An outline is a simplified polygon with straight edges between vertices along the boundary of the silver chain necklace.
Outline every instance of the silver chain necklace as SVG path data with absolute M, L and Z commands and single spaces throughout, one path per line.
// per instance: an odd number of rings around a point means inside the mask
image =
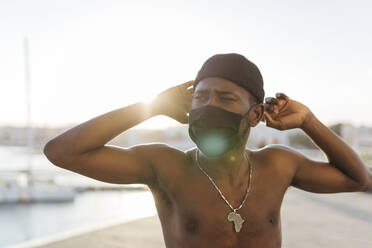
M 197 148 L 196 155 L 196 159 L 197 165 L 202 172 L 206 175 L 211 182 L 212 184 L 219 193 L 221 197 L 226 203 L 230 208 L 233 211 L 229 213 L 227 217 L 228 221 L 234 222 L 234 228 L 237 233 L 241 230 L 243 222 L 246 221 L 241 217 L 240 213 L 235 212 L 241 208 L 246 200 L 251 187 L 251 181 L 253 169 L 252 165 L 246 155 L 246 153 L 244 150 L 244 158 L 248 161 L 250 170 L 249 181 L 249 182 L 244 198 L 242 202 L 237 208 L 233 208 L 231 204 L 227 201 L 225 197 L 217 186 L 213 180 L 201 167 L 199 163 L 198 157 L 198 153 L 199 151 Z

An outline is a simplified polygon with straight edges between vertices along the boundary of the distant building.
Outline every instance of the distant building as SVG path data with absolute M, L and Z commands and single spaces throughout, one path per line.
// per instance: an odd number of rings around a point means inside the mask
M 365 153 L 372 153 L 372 128 L 363 126 L 359 127 L 355 127 L 349 124 L 343 124 L 342 123 L 340 133 L 341 131 L 341 136 L 347 144 L 357 151 Z
M 29 129 L 26 127 L 22 127 L 2 126 L 0 129 L 0 145 L 9 146 L 27 146 Z M 48 128 L 36 127 L 31 129 L 32 135 L 32 141 L 34 150 L 40 150 L 47 141 L 60 134 L 67 129 L 67 127 L 63 128 Z
M 133 128 L 119 135 L 110 141 L 109 144 L 127 147 L 143 143 L 161 142 L 182 150 L 184 150 L 195 146 L 188 134 L 188 125 L 181 125 L 162 129 L 143 129 Z M 305 133 L 299 128 L 281 131 L 273 128 L 267 127 L 265 124 L 261 123 L 252 129 L 248 141 L 247 146 L 251 148 L 260 148 L 270 144 L 282 144 L 290 146 L 291 137 L 296 136 L 302 136 L 307 137 Z M 372 154 L 372 128 L 363 126 L 361 127 L 355 127 L 349 124 L 339 124 L 337 127 L 337 132 L 347 144 L 357 151 L 364 152 Z M 0 128 L 0 145 L 23 146 L 27 146 L 27 136 L 28 128 L 24 127 L 18 127 L 4 126 Z M 77 124 L 59 128 L 39 127 L 32 129 L 33 135 L 33 147 L 40 152 L 44 145 L 51 139 L 61 134 L 65 131 L 77 125 Z

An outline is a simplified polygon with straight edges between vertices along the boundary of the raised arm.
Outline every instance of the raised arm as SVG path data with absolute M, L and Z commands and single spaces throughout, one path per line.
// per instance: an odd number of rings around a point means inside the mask
M 318 170 L 319 164 L 305 159 L 304 158 L 299 166 L 296 176 L 297 180 L 301 182 L 301 179 L 306 179 L 307 176 L 327 177 L 331 184 L 339 182 L 341 191 L 364 191 L 370 189 L 372 183 L 371 180 L 371 172 L 352 148 L 347 144 L 330 129 L 317 119 L 314 115 L 311 115 L 304 124 L 302 129 L 327 156 L 328 160 L 327 166 L 331 166 L 333 167 L 322 170 Z M 316 175 L 322 173 L 324 175 Z M 334 190 L 338 190 L 336 186 Z
M 289 98 L 283 94 L 277 94 L 277 98 L 268 98 L 265 107 L 267 111 L 265 114 L 266 121 L 268 126 L 281 130 L 296 128 L 301 128 L 326 155 L 329 162 L 320 162 L 309 159 L 298 153 L 287 149 L 293 156 L 296 161 L 296 168 L 293 179 L 292 185 L 308 191 L 320 193 L 329 193 L 359 191 L 366 191 L 372 188 L 372 176 L 371 172 L 356 153 L 339 137 L 331 130 L 318 120 L 312 112 L 307 107 L 300 103 Z
M 186 114 L 190 108 L 191 100 L 191 90 L 186 88 L 192 85 L 191 81 L 173 87 L 159 94 L 153 102 L 149 103 L 145 103 L 141 102 L 117 109 L 94 118 L 70 129 L 49 141 L 44 147 L 44 153 L 49 160 L 55 165 L 104 182 L 123 184 L 140 183 L 147 184 L 151 184 L 155 179 L 153 164 L 153 158 L 161 152 L 165 150 L 166 146 L 159 144 L 143 144 L 125 148 L 105 144 L 121 133 L 142 122 L 156 115 L 166 115 L 175 119 L 182 123 L 186 123 L 187 119 Z

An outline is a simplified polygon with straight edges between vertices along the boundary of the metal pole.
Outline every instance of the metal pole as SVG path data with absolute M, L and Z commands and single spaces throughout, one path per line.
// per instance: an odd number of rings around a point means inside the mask
M 31 107 L 31 96 L 30 91 L 31 93 L 30 71 L 29 60 L 29 48 L 28 39 L 26 36 L 23 41 L 24 51 L 24 60 L 25 72 L 26 94 L 26 99 L 27 117 L 26 121 L 27 133 L 27 149 L 28 153 L 27 160 L 27 186 L 31 186 L 32 184 L 32 160 L 33 136 L 32 122 Z

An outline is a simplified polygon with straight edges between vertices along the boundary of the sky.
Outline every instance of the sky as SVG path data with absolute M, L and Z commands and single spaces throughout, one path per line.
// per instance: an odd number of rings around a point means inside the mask
M 339 122 L 347 122 L 357 126 L 364 125 L 372 126 L 372 106 L 370 98 L 372 91 L 372 1 L 304 1 L 270 1 L 266 0 L 248 1 L 179 1 L 171 0 L 149 1 L 101 0 L 97 1 L 73 0 L 0 0 L 0 125 L 26 125 L 26 92 L 23 42 L 27 36 L 29 53 L 31 92 L 31 123 L 35 126 L 50 127 L 83 122 L 112 110 L 140 101 L 148 100 L 169 87 L 194 79 L 203 62 L 213 54 L 234 52 L 242 54 L 258 66 L 264 79 L 265 98 L 279 92 L 283 92 L 289 97 L 306 105 L 324 123 L 328 125 Z M 166 127 L 179 124 L 169 118 L 161 116 L 145 121 L 140 127 Z

